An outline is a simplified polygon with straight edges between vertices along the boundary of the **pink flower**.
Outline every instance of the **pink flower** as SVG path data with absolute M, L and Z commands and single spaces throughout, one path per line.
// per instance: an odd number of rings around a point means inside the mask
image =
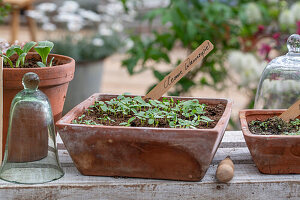
M 258 32 L 260 32 L 260 33 L 264 31 L 265 29 L 266 28 L 262 25 L 259 25 L 258 28 Z
M 275 32 L 272 36 L 273 39 L 278 40 L 280 36 L 280 33 L 278 31 L 276 34 Z
M 271 50 L 271 46 L 267 44 L 263 43 L 260 49 L 259 50 L 260 54 L 263 55 L 267 55 Z
M 262 25 L 259 25 L 257 28 L 257 32 L 253 35 L 256 37 L 263 33 L 263 32 L 265 29 L 266 28 Z
M 300 21 L 297 21 L 296 25 L 297 23 L 297 34 L 300 34 Z
M 278 46 L 280 41 L 279 40 L 281 35 L 278 31 L 276 34 L 275 32 L 272 36 L 272 37 L 276 42 L 276 43 Z

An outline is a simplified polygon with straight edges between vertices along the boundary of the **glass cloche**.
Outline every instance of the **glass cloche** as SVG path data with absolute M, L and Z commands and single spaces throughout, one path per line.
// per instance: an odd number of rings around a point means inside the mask
M 25 90 L 20 91 L 13 99 L 11 106 L 8 132 L 3 163 L 0 169 L 0 179 L 15 183 L 32 184 L 42 183 L 52 181 L 61 178 L 64 174 L 59 162 L 56 145 L 55 130 L 52 113 L 51 106 L 46 95 L 38 89 L 39 79 L 37 74 L 31 72 L 24 74 L 22 82 Z
M 257 89 L 254 108 L 259 109 L 285 109 L 289 107 L 299 99 L 300 99 L 300 35 L 294 34 L 288 38 L 287 42 L 288 52 L 286 55 L 278 57 L 272 60 L 266 67 L 263 72 Z

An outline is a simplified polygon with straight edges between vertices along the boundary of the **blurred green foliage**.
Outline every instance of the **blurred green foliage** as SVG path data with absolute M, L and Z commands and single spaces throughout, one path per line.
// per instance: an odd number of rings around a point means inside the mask
M 151 29 L 151 36 L 147 37 L 140 35 L 132 35 L 131 38 L 134 43 L 133 47 L 127 51 L 128 57 L 121 62 L 125 66 L 131 75 L 147 70 L 151 70 L 159 83 L 170 71 L 159 71 L 156 66 L 160 61 L 176 67 L 182 60 L 172 63 L 171 62 L 169 53 L 178 45 L 186 49 L 190 53 L 206 40 L 210 40 L 216 48 L 203 60 L 202 64 L 197 66 L 176 84 L 170 95 L 183 95 L 196 85 L 212 87 L 217 90 L 221 90 L 227 86 L 228 70 L 224 64 L 230 51 L 235 49 L 239 49 L 245 52 L 251 52 L 256 53 L 258 50 L 256 44 L 262 38 L 267 36 L 272 38 L 274 34 L 281 34 L 276 38 L 277 50 L 281 50 L 289 34 L 296 30 L 296 24 L 279 24 L 280 13 L 288 8 L 288 3 L 285 1 L 277 1 L 265 0 L 261 1 L 235 0 L 170 0 L 169 6 L 163 8 L 159 8 L 149 11 L 143 16 L 143 20 L 149 22 L 150 26 L 154 22 L 159 21 L 161 30 Z M 126 0 L 122 0 L 122 2 L 126 5 Z M 252 102 L 248 102 L 250 107 Z M 149 90 L 155 86 L 154 84 Z
M 0 23 L 4 22 L 3 21 L 3 18 L 8 15 L 8 14 L 10 10 L 10 5 L 2 2 L 4 1 L 2 0 L 0 0 Z

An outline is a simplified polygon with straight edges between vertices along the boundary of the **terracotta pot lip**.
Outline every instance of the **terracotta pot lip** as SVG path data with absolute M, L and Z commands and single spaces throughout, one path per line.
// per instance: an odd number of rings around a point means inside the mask
M 100 96 L 114 96 L 119 94 L 98 93 L 95 93 L 87 99 L 76 106 L 66 114 L 58 121 L 56 123 L 57 126 L 66 126 L 83 127 L 87 127 L 91 128 L 96 127 L 107 129 L 118 129 L 141 130 L 149 130 L 156 131 L 160 130 L 169 131 L 177 131 L 179 132 L 183 130 L 187 130 L 191 132 L 195 132 L 196 133 L 200 131 L 213 132 L 217 132 L 220 128 L 222 124 L 226 124 L 226 122 L 227 116 L 231 114 L 232 101 L 231 99 L 221 98 L 207 98 L 193 97 L 189 97 L 163 96 L 165 97 L 169 97 L 183 99 L 191 99 L 212 100 L 217 100 L 226 101 L 226 106 L 224 111 L 223 114 L 214 128 L 208 129 L 189 129 L 165 128 L 143 127 L 135 127 L 113 126 L 106 126 L 94 125 L 74 124 L 68 123 L 70 114 L 71 115 L 75 115 L 76 112 L 85 102 L 93 100 L 94 102 L 94 99 Z M 141 96 L 139 95 L 128 95 L 131 96 Z
M 215 132 L 215 129 L 196 129 L 172 128 L 162 128 L 144 127 L 134 127 L 116 126 L 108 126 L 92 125 L 76 124 L 64 123 L 59 121 L 55 124 L 60 125 L 65 125 L 69 126 L 71 125 L 75 127 L 87 127 L 91 128 L 96 127 L 100 127 L 104 129 L 121 129 L 138 130 L 150 130 L 163 131 L 161 130 L 168 131 L 178 131 L 187 130 L 191 132 L 199 132 L 199 130 L 202 130 L 208 132 Z
M 52 66 L 54 67 L 38 68 L 4 68 L 2 69 L 8 71 L 19 70 L 44 70 L 56 68 L 65 67 L 67 65 L 75 65 L 75 60 L 72 58 L 67 56 L 56 54 L 49 54 L 49 56 L 52 56 L 58 59 L 61 58 L 67 60 L 68 60 L 68 62 L 64 64 L 60 65 Z M 29 52 L 28 55 L 38 55 L 38 54 L 33 52 Z
M 4 81 L 15 81 L 15 80 L 19 81 L 17 74 L 21 76 L 23 76 L 24 73 L 28 72 L 32 72 L 44 74 L 47 74 L 47 76 L 40 77 L 42 81 L 43 80 L 49 80 L 61 78 L 73 77 L 74 72 L 75 68 L 75 61 L 73 58 L 66 56 L 55 54 L 49 54 L 49 56 L 53 56 L 57 59 L 67 60 L 67 63 L 61 65 L 57 65 L 52 67 L 38 68 L 3 68 L 4 77 L 3 78 Z M 67 75 L 65 74 L 67 73 L 59 73 L 57 72 L 62 72 L 66 70 L 68 70 Z M 33 55 L 38 55 L 37 53 L 33 53 L 31 52 L 28 54 Z M 11 78 L 14 77 L 16 78 Z
M 259 139 L 267 139 L 265 138 L 272 139 L 285 139 L 296 138 L 300 138 L 300 135 L 259 135 L 253 134 L 249 129 L 248 124 L 246 119 L 247 119 L 248 114 L 250 115 L 252 114 L 266 114 L 264 115 L 272 114 L 277 113 L 275 114 L 280 114 L 286 110 L 287 109 L 242 109 L 244 110 L 240 110 L 239 114 L 241 126 L 244 137 L 249 137 Z M 249 113 L 250 111 L 252 113 L 250 114 Z

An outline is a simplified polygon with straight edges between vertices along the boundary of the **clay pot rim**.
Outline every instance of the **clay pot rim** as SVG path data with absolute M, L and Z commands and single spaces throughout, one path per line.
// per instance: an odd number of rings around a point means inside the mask
M 221 98 L 211 98 L 189 97 L 185 97 L 167 96 L 163 96 L 166 97 L 170 97 L 184 99 L 194 99 L 209 100 L 207 101 L 214 100 L 224 101 L 226 102 L 226 106 L 224 111 L 221 117 L 218 122 L 214 128 L 206 129 L 186 129 L 166 128 L 144 127 L 135 127 L 113 126 L 109 126 L 93 125 L 75 124 L 71 124 L 69 121 L 74 118 L 69 116 L 76 115 L 79 109 L 83 110 L 82 109 L 83 105 L 88 102 L 94 102 L 94 99 L 100 96 L 114 96 L 119 94 L 98 93 L 95 93 L 72 109 L 66 114 L 58 121 L 56 122 L 56 126 L 72 126 L 77 128 L 78 127 L 94 128 L 113 129 L 121 129 L 142 130 L 154 130 L 159 131 L 157 130 L 171 131 L 182 132 L 182 130 L 189 130 L 187 131 L 198 133 L 199 131 L 203 131 L 219 133 L 217 132 L 222 129 L 223 124 L 226 124 L 228 118 L 229 121 L 233 102 L 231 99 Z M 132 96 L 140 96 L 138 95 L 129 95 Z
M 5 73 L 16 73 L 16 71 L 38 71 L 42 72 L 43 71 L 56 70 L 60 70 L 62 68 L 73 66 L 75 66 L 75 60 L 72 58 L 67 56 L 56 54 L 49 54 L 49 56 L 52 56 L 56 58 L 56 59 L 60 59 L 67 60 L 67 63 L 59 65 L 53 66 L 54 67 L 36 68 L 3 68 L 3 71 L 5 71 Z M 38 54 L 33 52 L 29 52 L 28 55 L 38 55 Z M 63 77 L 64 77 L 63 73 L 61 76 L 60 76 L 56 78 Z M 48 78 L 51 79 L 53 78 Z
M 284 112 L 287 109 L 242 109 L 244 110 L 240 110 L 239 115 L 240 119 L 241 127 L 244 137 L 248 137 L 258 139 L 267 139 L 265 138 L 272 139 L 281 139 L 300 138 L 300 135 L 257 135 L 250 132 L 247 121 L 247 116 L 252 115 L 263 114 L 265 115 L 278 114 L 278 115 Z

